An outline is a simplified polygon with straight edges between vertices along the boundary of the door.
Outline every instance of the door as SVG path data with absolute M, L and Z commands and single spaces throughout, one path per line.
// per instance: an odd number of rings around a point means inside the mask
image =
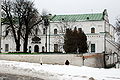
M 40 46 L 36 45 L 34 47 L 34 52 L 38 52 L 37 53 L 39 52 L 39 47 Z

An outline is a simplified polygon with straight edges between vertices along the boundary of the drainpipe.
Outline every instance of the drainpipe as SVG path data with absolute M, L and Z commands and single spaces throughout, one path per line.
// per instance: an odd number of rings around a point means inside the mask
M 1 52 L 1 45 L 2 33 L 2 29 L 1 22 L 1 18 L 0 20 L 0 54 Z M 1 11 L 0 12 L 0 19 L 1 17 Z M 1 6 L 0 5 L 0 10 L 1 10 Z
M 104 50 L 106 55 L 106 20 L 104 23 L 104 29 L 105 33 L 104 38 Z
M 104 52 L 105 50 L 104 55 L 104 67 L 106 67 L 106 62 L 105 58 L 106 52 L 106 21 L 105 19 L 104 25 L 104 29 L 105 33 L 104 38 Z

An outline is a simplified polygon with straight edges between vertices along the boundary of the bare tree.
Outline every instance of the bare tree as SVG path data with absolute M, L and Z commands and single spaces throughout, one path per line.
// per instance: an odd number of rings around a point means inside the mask
M 2 9 L 6 15 L 4 19 L 3 24 L 6 24 L 7 26 L 6 31 L 6 35 L 8 35 L 8 34 L 11 30 L 11 33 L 13 36 L 15 40 L 16 46 L 16 51 L 19 51 L 20 49 L 20 40 L 22 36 L 23 42 L 24 40 L 23 47 L 23 51 L 26 52 L 27 52 L 27 48 L 29 35 L 31 35 L 35 27 L 41 22 L 42 22 L 41 17 L 40 17 L 38 12 L 36 8 L 34 6 L 33 2 L 32 2 L 29 0 L 17 0 L 13 1 L 9 0 L 3 0 L 2 7 Z
M 2 3 L 1 7 L 2 5 L 2 16 L 3 14 L 2 18 L 3 17 L 2 21 L 2 25 L 5 25 L 6 26 L 6 30 L 4 31 L 6 31 L 6 35 L 4 36 L 7 36 L 9 32 L 13 35 L 16 45 L 16 51 L 20 51 L 20 33 L 22 25 L 21 20 L 21 15 L 20 14 L 16 12 L 17 8 L 18 7 L 14 6 L 14 3 L 9 0 L 3 0 Z M 17 22 L 18 20 L 18 24 Z
M 29 37 L 32 33 L 34 29 L 35 27 L 36 29 L 36 25 L 37 27 L 40 23 L 41 25 L 42 19 L 39 14 L 37 10 L 34 6 L 33 2 L 32 2 L 28 0 L 19 0 L 19 2 L 21 2 L 23 6 L 23 9 L 21 14 L 23 15 L 23 24 L 24 24 L 22 28 L 21 34 L 21 38 L 22 37 L 24 41 L 23 46 L 23 51 L 26 52 L 27 52 L 28 39 Z

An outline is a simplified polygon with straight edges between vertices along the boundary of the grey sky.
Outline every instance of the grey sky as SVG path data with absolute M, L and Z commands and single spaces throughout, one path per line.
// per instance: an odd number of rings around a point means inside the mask
M 86 13 L 90 13 L 103 12 L 104 9 L 107 9 L 110 21 L 114 26 L 116 17 L 120 15 L 120 5 L 119 7 L 120 3 L 120 0 L 35 0 L 35 5 L 40 12 L 44 9 L 48 10 L 48 12 L 50 12 L 52 14 L 77 14 Z

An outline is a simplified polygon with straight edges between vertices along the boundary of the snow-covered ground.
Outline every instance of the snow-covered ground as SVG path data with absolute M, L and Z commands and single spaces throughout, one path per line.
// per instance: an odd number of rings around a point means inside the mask
M 91 78 L 94 78 L 96 80 L 120 80 L 120 69 L 116 69 L 112 68 L 113 69 L 94 68 L 83 66 L 81 67 L 69 65 L 49 65 L 45 64 L 41 65 L 37 63 L 33 63 L 21 62 L 10 61 L 0 60 L 0 73 L 5 73 L 12 74 L 23 75 L 28 76 L 41 78 L 45 80 L 94 80 Z

